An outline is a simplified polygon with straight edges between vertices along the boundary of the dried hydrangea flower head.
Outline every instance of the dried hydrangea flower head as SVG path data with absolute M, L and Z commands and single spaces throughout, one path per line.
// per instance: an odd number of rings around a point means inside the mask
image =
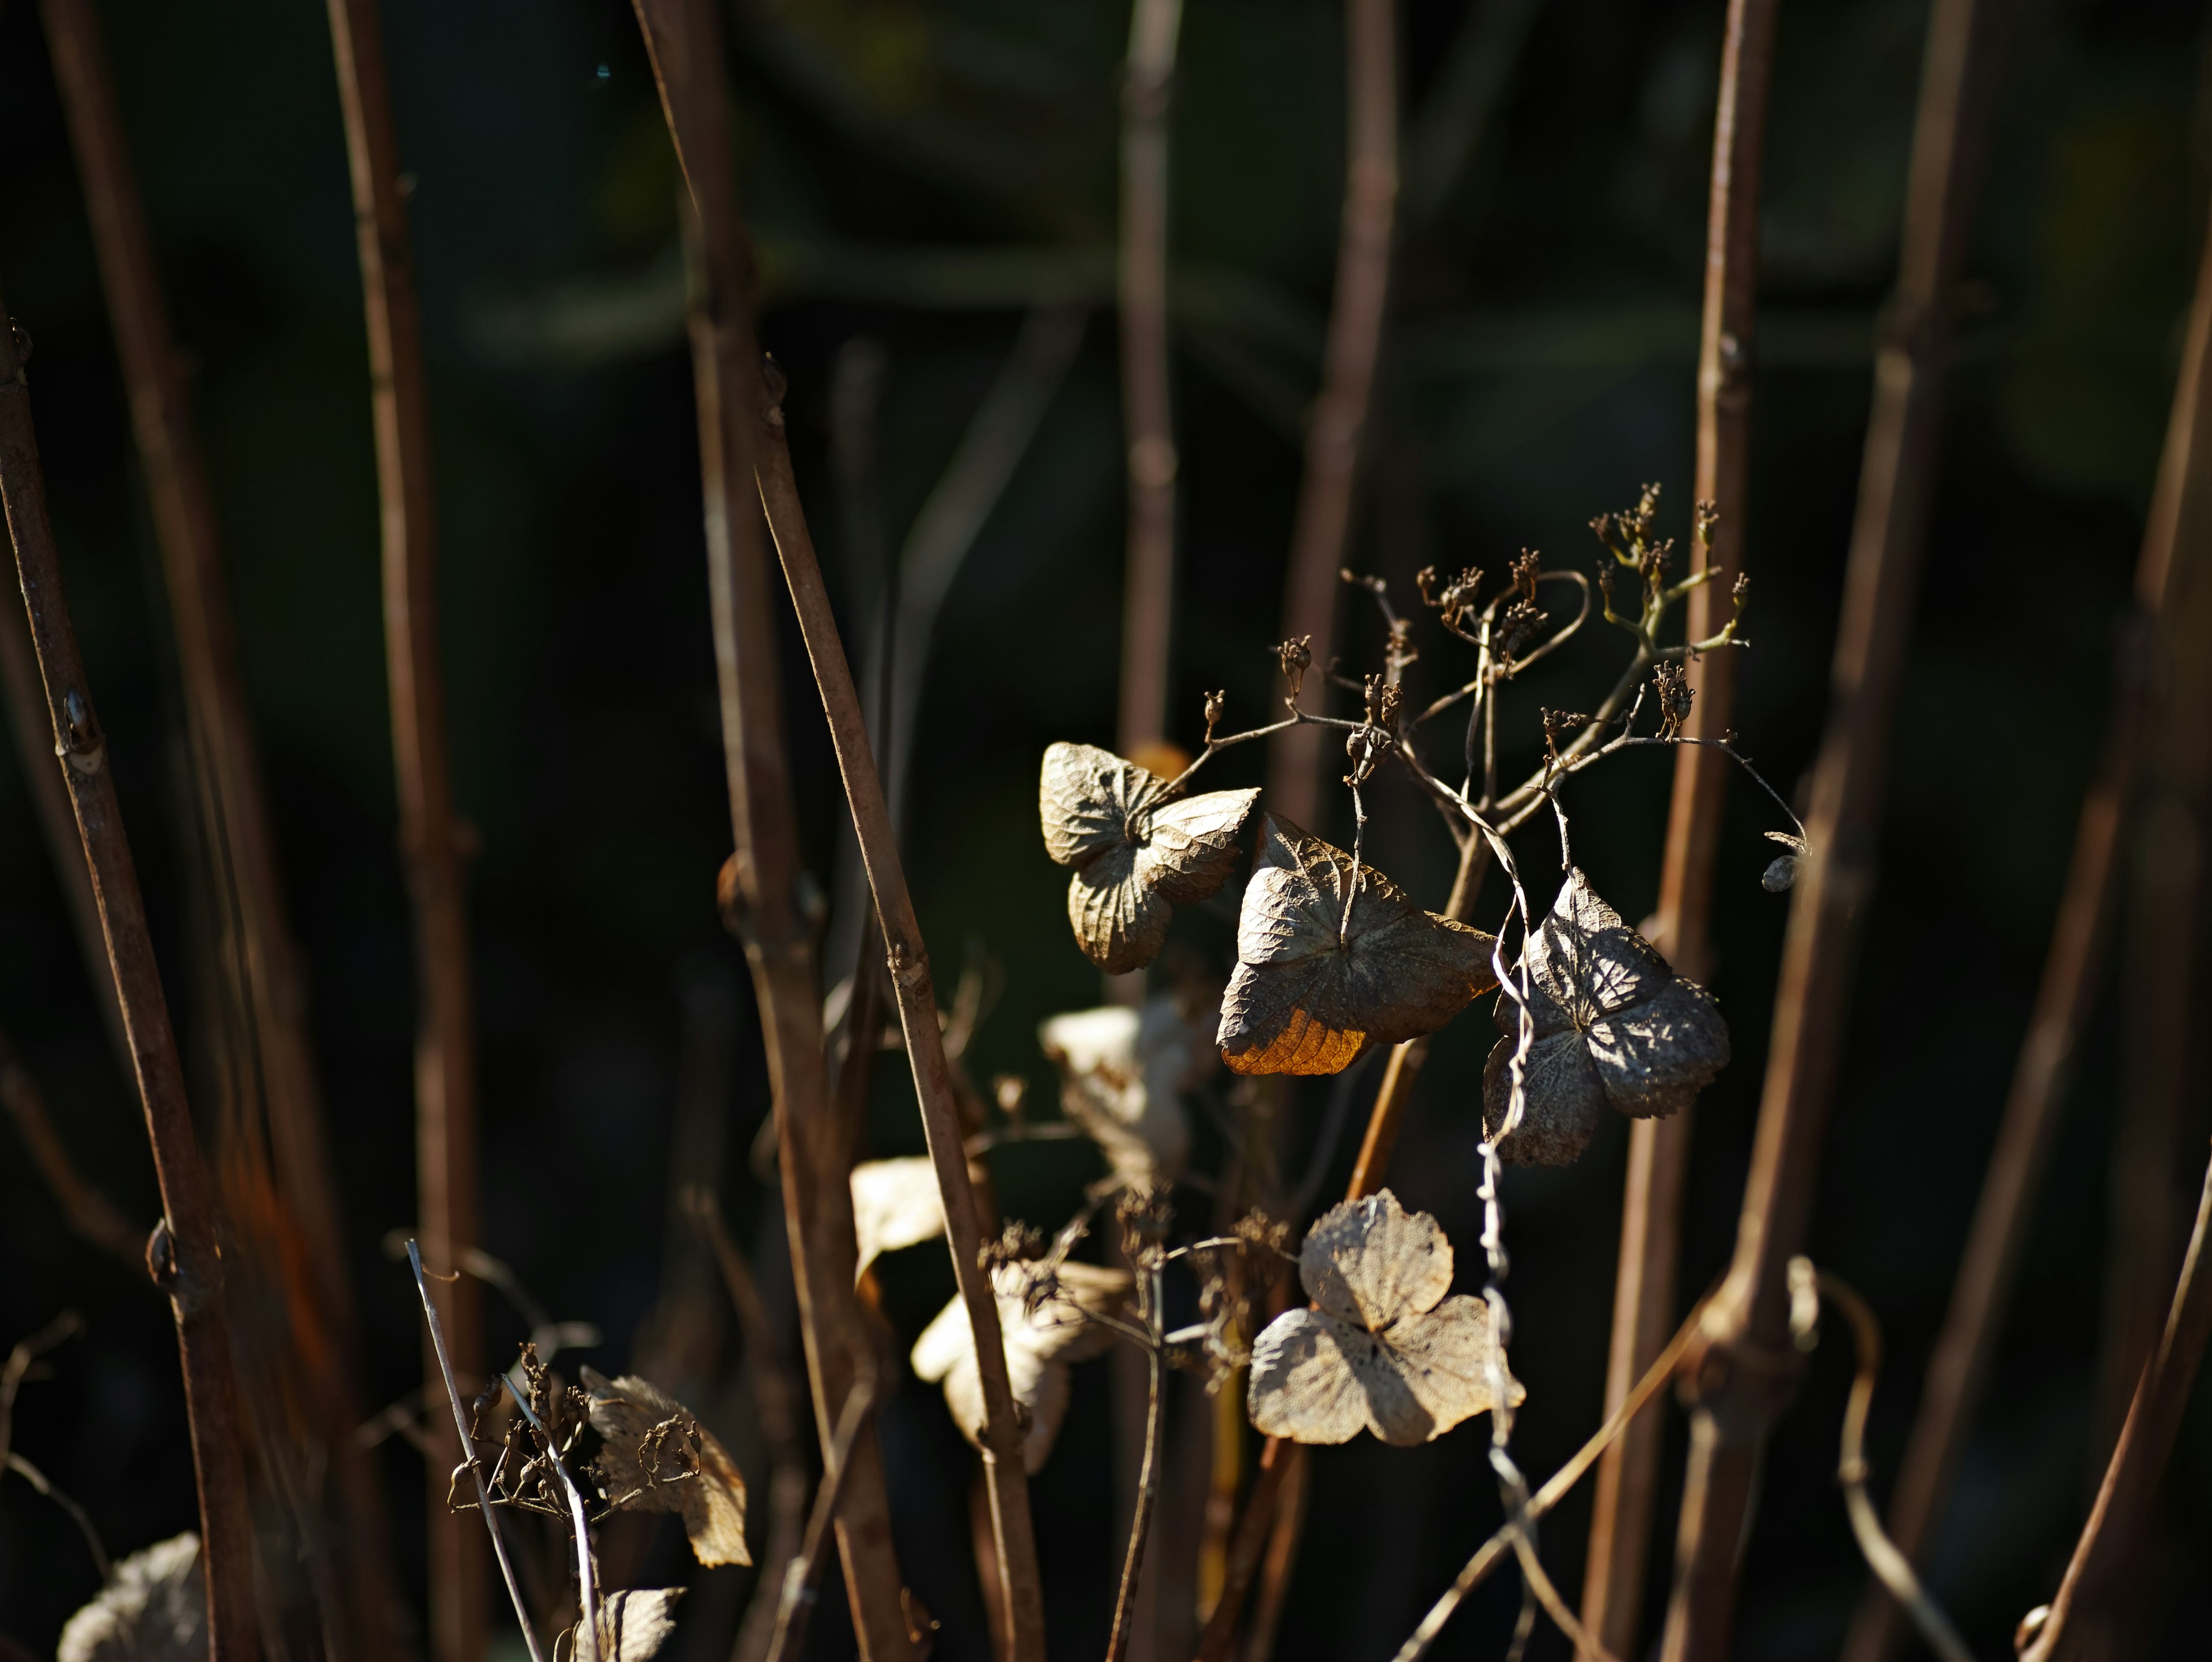
M 723 1446 L 682 1406 L 641 1376 L 626 1376 L 611 1380 L 587 1367 L 582 1370 L 590 1423 L 605 1444 L 592 1468 L 611 1508 L 679 1513 L 694 1551 L 701 1565 L 751 1564 L 745 1538 L 746 1489 L 741 1473 Z
M 944 1233 L 945 1221 L 933 1163 L 927 1156 L 908 1156 L 864 1162 L 854 1167 L 849 1180 L 858 1250 L 855 1283 L 881 1253 L 922 1244 Z
M 1111 1343 L 1112 1331 L 1089 1318 L 1121 1310 L 1130 1288 L 1127 1273 L 1073 1262 L 1050 1267 L 1036 1262 L 1001 1263 L 992 1270 L 1012 1395 L 1024 1422 L 1024 1457 L 1027 1470 L 1034 1474 L 1046 1460 L 1067 1408 L 1072 1387 L 1069 1364 L 1102 1353 Z M 963 1301 L 957 1294 L 919 1336 L 909 1357 L 917 1377 L 941 1384 L 952 1415 L 969 1440 L 981 1446 L 985 1408 L 973 1334 Z
M 1063 1075 L 1063 1111 L 1098 1144 L 1117 1177 L 1131 1187 L 1156 1188 L 1180 1175 L 1189 1152 L 1191 1129 L 1179 1093 L 1197 1085 L 1218 1064 L 1205 1034 L 1187 1020 L 1175 998 L 1164 996 L 1150 1000 L 1139 1009 L 1115 1006 L 1058 1014 L 1040 1024 L 1040 1048 Z
M 57 1653 L 58 1662 L 204 1662 L 208 1653 L 207 1610 L 198 1535 L 188 1532 L 150 1546 L 115 1563 L 106 1582 L 92 1601 L 71 1616 L 62 1632 Z
M 1168 782 L 1135 764 L 1097 747 L 1060 742 L 1045 752 L 1040 781 L 1040 819 L 1048 855 L 1058 864 L 1074 868 L 1068 892 L 1068 911 L 1076 940 L 1093 962 L 1109 973 L 1125 973 L 1148 964 L 1163 947 L 1174 906 L 1204 900 L 1221 887 L 1236 864 L 1237 836 L 1260 794 L 1255 788 L 1170 799 Z
M 1325 1212 L 1308 1233 L 1299 1257 L 1301 1282 L 1317 1308 L 1288 1312 L 1269 1324 L 1253 1346 L 1247 1402 L 1251 1422 L 1262 1434 L 1305 1443 L 1346 1442 L 1364 1428 L 1395 1446 L 1416 1446 L 1494 1406 L 1490 1368 L 1504 1363 L 1493 1351 L 1488 1306 L 1479 1297 L 1448 1294 L 1455 1268 L 1452 1247 L 1432 1215 L 1404 1211 L 1389 1190 Z M 1526 1395 L 1515 1381 L 1509 1388 L 1516 1405 Z
M 1524 1065 L 1525 1106 L 1522 1123 L 1499 1141 L 1499 1153 L 1510 1163 L 1563 1165 L 1575 1160 L 1585 1148 L 1606 1104 L 1628 1117 L 1666 1117 L 1692 1101 L 1730 1059 L 1729 1032 L 1710 992 L 1674 972 L 1665 959 L 1592 890 L 1579 868 L 1571 871 L 1549 915 L 1524 952 L 1535 1041 Z M 1510 1062 L 1516 1044 L 1517 1007 L 1501 991 L 1494 1017 L 1503 1034 L 1485 1068 L 1485 1133 L 1495 1137 L 1504 1132 L 1510 1097 Z
M 1494 937 L 1422 909 L 1381 873 L 1274 815 L 1264 819 L 1260 858 L 1243 898 L 1237 938 L 1238 964 L 1224 995 L 1218 1044 L 1230 1068 L 1241 1074 L 1334 1075 L 1372 1046 L 1394 1044 L 1437 1031 L 1495 982 L 1491 967 Z

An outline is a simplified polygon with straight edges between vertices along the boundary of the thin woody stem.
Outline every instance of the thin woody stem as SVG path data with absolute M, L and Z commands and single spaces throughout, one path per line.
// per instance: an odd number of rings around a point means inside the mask
M 1133 1633 L 1138 1581 L 1157 1502 L 1162 1422 L 1164 1411 L 1162 1268 L 1157 1263 L 1147 1272 L 1145 1343 L 1148 1368 L 1148 1388 L 1144 1449 L 1127 1547 L 1118 1592 L 1106 1662 L 1125 1662 Z
M 0 490 L 59 760 L 100 913 L 106 953 L 151 1144 L 165 1217 L 149 1247 L 148 1266 L 171 1300 L 176 1324 L 200 1507 L 210 1662 L 250 1662 L 258 1650 L 252 1582 L 252 1541 L 241 1426 L 223 1300 L 213 1200 L 196 1139 L 175 1044 L 102 734 L 94 709 L 63 591 L 31 415 L 28 388 L 3 301 L 0 302 Z
M 718 12 L 706 0 L 638 0 L 636 10 L 688 189 L 686 247 L 694 271 L 691 332 L 709 582 L 726 776 L 735 847 L 725 910 L 744 945 L 765 1036 L 794 1283 L 817 1429 L 826 1458 L 835 1450 L 836 1421 L 865 1366 L 869 1346 L 851 1288 L 856 1253 L 842 1137 L 831 1114 L 814 930 L 800 911 L 798 831 L 784 745 L 770 569 L 751 483 L 756 470 L 759 372 L 750 314 L 750 263 L 729 166 L 731 149 Z M 845 1462 L 845 1496 L 835 1525 L 860 1653 L 868 1662 L 902 1662 L 915 1652 L 904 1613 L 878 1443 L 867 1421 Z
M 418 1005 L 415 1073 L 419 1228 L 434 1262 L 453 1263 L 480 1236 L 473 992 L 458 825 L 452 791 L 439 632 L 435 529 L 427 393 L 411 250 L 376 0 L 328 0 L 364 297 L 379 490 L 385 642 L 402 858 L 412 913 Z M 430 1649 L 436 1662 L 475 1662 L 485 1642 L 487 1613 L 482 1550 L 473 1531 L 444 1507 L 433 1485 L 428 1522 Z M 465 1374 L 482 1365 L 481 1293 L 465 1279 L 432 1288 L 456 1367 Z

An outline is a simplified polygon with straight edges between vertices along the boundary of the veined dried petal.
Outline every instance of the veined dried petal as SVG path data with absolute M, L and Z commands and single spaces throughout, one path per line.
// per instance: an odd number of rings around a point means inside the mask
M 71 1616 L 62 1632 L 56 1662 L 204 1662 L 208 1653 L 207 1613 L 198 1535 L 188 1532 L 143 1549 L 116 1562 L 106 1582 L 92 1601 Z
M 1260 794 L 1256 789 L 1216 792 L 1188 798 L 1169 798 L 1167 782 L 1134 763 L 1094 746 L 1060 742 L 1045 752 L 1040 781 L 1040 815 L 1048 853 L 1056 863 L 1074 868 L 1068 894 L 1069 916 L 1077 941 L 1091 959 L 1110 973 L 1124 973 L 1148 964 L 1164 945 L 1174 905 L 1201 901 L 1217 891 L 1235 867 L 1237 837 Z
M 1215 1053 L 1170 996 L 1149 1000 L 1141 1010 L 1115 1005 L 1054 1016 L 1039 1026 L 1039 1046 L 1062 1074 L 1064 1111 L 1099 1144 L 1116 1174 L 1133 1187 L 1152 1189 L 1178 1176 L 1188 1154 L 1190 1131 L 1180 1093 L 1198 1084 L 1216 1063 Z
M 881 1253 L 921 1244 L 941 1235 L 946 1224 L 933 1161 L 925 1155 L 865 1162 L 854 1167 L 849 1176 L 859 1255 L 855 1282 Z
M 1581 870 L 1571 871 L 1552 910 L 1523 952 L 1535 1039 L 1525 1063 L 1522 1121 L 1508 1133 L 1511 1058 L 1516 1042 L 1517 1006 L 1502 991 L 1493 1013 L 1502 1034 L 1485 1068 L 1484 1125 L 1509 1163 L 1570 1164 L 1584 1148 L 1606 1105 L 1631 1117 L 1663 1117 L 1692 1100 L 1730 1059 L 1729 1032 L 1710 992 L 1674 972 L 1665 959 L 1590 888 Z
M 600 1594 L 596 1626 L 602 1662 L 647 1662 L 657 1654 L 674 1632 L 673 1609 L 685 1590 L 681 1587 L 651 1590 L 625 1590 Z
M 1494 937 L 1421 909 L 1389 880 L 1340 849 L 1271 814 L 1264 821 L 1260 860 L 1243 895 L 1238 929 L 1238 964 L 1224 997 L 1218 1043 L 1227 1065 L 1238 1073 L 1316 1075 L 1338 1073 L 1366 1050 L 1435 1032 L 1495 982 L 1491 968 Z
M 587 1396 L 589 1422 L 604 1443 L 592 1467 L 609 1504 L 617 1509 L 668 1512 L 680 1514 L 696 1559 L 704 1566 L 751 1563 L 745 1538 L 746 1490 L 742 1474 L 725 1449 L 690 1412 L 641 1376 L 625 1376 L 611 1380 L 586 1367 L 581 1375 Z

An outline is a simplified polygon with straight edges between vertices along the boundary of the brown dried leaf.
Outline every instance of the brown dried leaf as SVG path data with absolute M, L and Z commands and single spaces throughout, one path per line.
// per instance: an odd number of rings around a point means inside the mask
M 942 1235 L 946 1224 L 933 1161 L 925 1155 L 865 1162 L 854 1167 L 849 1178 L 859 1254 L 855 1282 L 881 1253 L 921 1244 Z
M 1148 964 L 1164 945 L 1174 905 L 1201 901 L 1215 892 L 1231 873 L 1237 855 L 1236 838 L 1261 793 L 1250 788 L 1169 800 L 1167 782 L 1134 763 L 1097 747 L 1060 742 L 1047 748 L 1040 777 L 1040 813 L 1048 853 L 1056 863 L 1074 868 L 1068 894 L 1069 918 L 1078 942 L 1095 963 L 1110 973 L 1125 973 Z
M 611 1380 L 587 1367 L 582 1370 L 590 1423 L 605 1444 L 592 1466 L 611 1507 L 679 1513 L 696 1558 L 702 1565 L 751 1564 L 745 1538 L 746 1491 L 741 1471 L 717 1440 L 685 1409 L 641 1377 L 630 1375 Z
M 1348 854 L 1271 814 L 1264 820 L 1260 859 L 1243 897 L 1238 928 L 1238 965 L 1225 994 L 1218 1043 L 1227 1065 L 1238 1073 L 1312 1075 L 1337 1073 L 1370 1048 L 1434 1032 L 1493 983 L 1492 936 L 1420 908 L 1381 873 L 1361 864 L 1354 892 L 1354 862 Z
M 107 1581 L 93 1600 L 70 1617 L 60 1636 L 56 1662 L 205 1662 L 209 1649 L 204 1583 L 200 1566 L 198 1537 L 189 1531 L 131 1555 L 115 1563 Z
M 601 1595 L 595 1624 L 601 1662 L 647 1662 L 657 1654 L 674 1632 L 673 1609 L 685 1590 L 681 1587 L 651 1590 L 623 1590 Z
M 1665 959 L 1594 892 L 1579 868 L 1571 871 L 1553 908 L 1525 951 L 1535 1039 L 1524 1068 L 1525 1105 L 1522 1123 L 1499 1142 L 1499 1154 L 1510 1163 L 1564 1165 L 1580 1156 L 1606 1105 L 1630 1117 L 1663 1117 L 1692 1101 L 1730 1059 L 1730 1034 L 1710 992 L 1674 972 Z M 1484 1118 L 1487 1135 L 1501 1133 L 1510 1105 L 1510 1068 L 1518 1019 L 1513 1000 L 1501 992 L 1493 1016 L 1504 1037 L 1492 1050 L 1485 1069 Z
M 1026 1422 L 1024 1450 L 1025 1468 L 1034 1474 L 1046 1460 L 1066 1409 L 1071 1388 L 1068 1364 L 1101 1353 L 1111 1342 L 1112 1332 L 1088 1318 L 1120 1311 L 1131 1283 L 1127 1273 L 1078 1263 L 1060 1263 L 1054 1271 L 1037 1263 L 1017 1262 L 1000 1265 L 992 1272 L 1012 1395 Z M 921 1333 L 909 1358 L 918 1378 L 941 1384 L 953 1416 L 969 1439 L 981 1446 L 985 1409 L 972 1330 L 963 1302 L 957 1294 Z
M 1039 1028 L 1040 1047 L 1062 1074 L 1064 1112 L 1098 1143 L 1118 1177 L 1134 1188 L 1154 1189 L 1178 1176 L 1188 1155 L 1191 1131 L 1179 1093 L 1198 1084 L 1215 1064 L 1214 1052 L 1170 996 L 1151 1000 L 1139 1010 L 1119 1006 L 1070 1013 L 1048 1019 Z
M 1253 1425 L 1263 1434 L 1306 1443 L 1344 1443 L 1364 1428 L 1395 1446 L 1415 1446 L 1495 1405 L 1487 1371 L 1492 1356 L 1489 1312 L 1483 1300 L 1466 1295 L 1446 1296 L 1453 1275 L 1453 1249 L 1431 1215 L 1404 1211 L 1390 1190 L 1332 1208 L 1310 1230 L 1300 1255 L 1301 1280 L 1318 1308 L 1290 1312 L 1269 1324 L 1253 1347 L 1247 1406 Z M 1526 1396 L 1516 1380 L 1510 1388 L 1516 1404 Z

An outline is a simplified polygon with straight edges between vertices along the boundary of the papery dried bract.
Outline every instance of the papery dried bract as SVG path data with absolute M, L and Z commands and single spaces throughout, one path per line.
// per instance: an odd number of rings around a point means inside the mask
M 1370 866 L 1355 866 L 1350 855 L 1271 814 L 1265 819 L 1260 861 L 1243 895 L 1238 929 L 1238 964 L 1224 997 L 1218 1043 L 1227 1065 L 1241 1074 L 1334 1075 L 1372 1046 L 1393 1044 L 1435 1032 L 1493 983 L 1493 937 L 1422 909 Z
M 679 1513 L 696 1556 L 702 1566 L 751 1563 L 745 1537 L 746 1491 L 742 1474 L 722 1446 L 682 1406 L 641 1376 L 625 1376 L 611 1380 L 587 1367 L 582 1371 L 591 1424 L 605 1445 L 592 1467 L 611 1507 Z
M 1191 1130 L 1179 1093 L 1197 1085 L 1216 1064 L 1214 1052 L 1171 996 L 1149 1000 L 1141 1010 L 1115 1005 L 1048 1018 L 1039 1027 L 1040 1047 L 1062 1074 L 1064 1111 L 1098 1144 L 1118 1177 L 1133 1187 L 1153 1189 L 1179 1175 L 1188 1155 Z
M 1121 1310 L 1131 1284 L 1127 1273 L 1081 1263 L 1063 1263 L 1049 1272 L 1039 1264 L 1017 1262 L 999 1266 L 992 1274 L 1012 1397 L 1026 1420 L 1023 1458 L 1031 1474 L 1044 1464 L 1066 1412 L 1071 1388 L 1068 1364 L 1099 1354 L 1111 1342 L 1111 1331 L 1089 1318 Z M 972 1327 L 963 1301 L 957 1295 L 919 1336 L 909 1357 L 917 1377 L 942 1384 L 948 1406 L 964 1434 L 980 1447 L 986 1414 Z
M 1525 1062 L 1522 1120 L 1498 1144 L 1503 1158 L 1512 1163 L 1564 1165 L 1580 1156 L 1607 1105 L 1632 1118 L 1664 1117 L 1691 1102 L 1730 1059 L 1729 1030 L 1708 991 L 1674 972 L 1665 959 L 1590 888 L 1581 870 L 1571 870 L 1553 909 L 1524 951 L 1534 1039 Z M 1492 1051 L 1485 1069 L 1484 1117 L 1486 1135 L 1504 1134 L 1510 1103 L 1510 1062 L 1517 1043 L 1518 1007 L 1502 991 L 1494 1013 L 1503 1037 Z
M 1446 1297 L 1453 1275 L 1453 1250 L 1433 1216 L 1404 1211 L 1389 1190 L 1331 1208 L 1310 1230 L 1300 1254 L 1301 1282 L 1318 1308 L 1289 1312 L 1268 1325 L 1253 1347 L 1247 1407 L 1253 1425 L 1265 1434 L 1306 1443 L 1344 1443 L 1364 1428 L 1396 1446 L 1420 1444 L 1495 1406 L 1490 1368 L 1504 1365 L 1492 1344 L 1489 1311 L 1483 1300 L 1465 1294 Z M 1513 1381 L 1508 1386 L 1516 1404 L 1526 1393 Z
M 855 1282 L 880 1254 L 931 1241 L 944 1232 L 945 1221 L 933 1160 L 924 1155 L 865 1162 L 854 1167 L 849 1178 L 859 1254 Z
M 93 1600 L 70 1618 L 60 1637 L 56 1662 L 205 1662 L 209 1647 L 204 1580 L 199 1563 L 199 1540 L 195 1533 L 185 1533 L 131 1555 L 115 1563 L 107 1581 Z
M 649 1662 L 674 1634 L 673 1610 L 685 1589 L 667 1588 L 649 1590 L 624 1590 L 600 1594 L 596 1624 L 601 1662 Z
M 1057 864 L 1075 868 L 1068 892 L 1068 915 L 1078 942 L 1094 962 L 1110 973 L 1127 973 L 1149 963 L 1164 945 L 1174 905 L 1203 900 L 1215 892 L 1234 869 L 1237 837 L 1261 793 L 1254 788 L 1169 799 L 1167 782 L 1133 763 L 1095 746 L 1059 742 L 1045 752 L 1040 781 L 1040 814 L 1048 853 Z

